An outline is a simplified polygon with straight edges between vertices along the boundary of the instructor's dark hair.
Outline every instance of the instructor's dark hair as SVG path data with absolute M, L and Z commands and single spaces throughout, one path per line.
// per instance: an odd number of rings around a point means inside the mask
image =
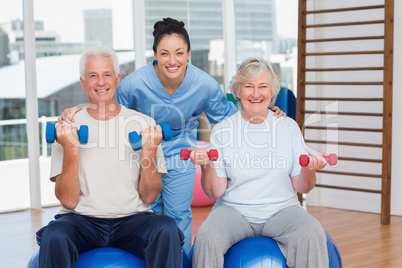
M 181 36 L 188 46 L 187 51 L 188 53 L 190 50 L 190 41 L 189 36 L 185 28 L 183 27 L 185 26 L 184 22 L 173 19 L 168 17 L 169 18 L 163 18 L 163 20 L 161 21 L 157 21 L 154 25 L 153 37 L 154 36 L 153 50 L 156 54 L 157 50 L 157 47 L 162 38 L 166 36 L 167 35 L 177 34 L 177 35 Z

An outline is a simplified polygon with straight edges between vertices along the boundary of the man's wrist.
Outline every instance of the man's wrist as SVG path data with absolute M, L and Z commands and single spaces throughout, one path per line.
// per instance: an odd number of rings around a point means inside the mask
M 153 149 L 145 150 L 144 149 L 143 147 L 142 154 L 142 158 L 156 158 L 157 154 L 157 149 Z
M 67 146 L 69 147 L 64 148 L 66 147 L 63 147 L 64 151 L 64 154 L 67 154 L 71 156 L 78 156 L 79 154 L 79 148 L 75 146 Z

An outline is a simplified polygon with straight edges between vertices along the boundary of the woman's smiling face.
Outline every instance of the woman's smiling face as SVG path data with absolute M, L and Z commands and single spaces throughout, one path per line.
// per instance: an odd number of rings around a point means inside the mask
M 268 108 L 271 102 L 272 95 L 271 86 L 271 82 L 270 78 L 269 73 L 264 71 L 260 77 L 252 81 L 247 81 L 242 83 L 237 95 L 240 99 L 243 108 L 242 113 L 244 119 L 248 121 L 254 117 L 261 117 L 265 118 L 268 114 Z
M 192 50 L 188 51 L 188 46 L 181 36 L 175 34 L 167 35 L 161 39 L 157 47 L 157 52 L 153 54 L 155 58 L 158 62 L 159 73 L 162 77 L 161 81 L 162 80 L 175 79 L 183 80 L 186 72 L 187 61 L 189 60 Z

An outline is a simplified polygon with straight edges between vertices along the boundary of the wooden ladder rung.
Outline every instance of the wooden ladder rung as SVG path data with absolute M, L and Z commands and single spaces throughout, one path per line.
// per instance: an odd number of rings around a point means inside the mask
M 378 163 L 382 163 L 382 159 L 371 159 L 361 158 L 345 157 L 338 157 L 338 160 L 344 161 L 348 161 L 363 162 Z
M 383 113 L 366 113 L 348 112 L 329 111 L 325 111 L 317 110 L 318 111 L 310 110 L 305 110 L 301 112 L 305 114 L 324 114 L 333 115 L 352 116 L 365 116 L 382 117 L 383 115 Z
M 315 28 L 330 27 L 349 26 L 370 25 L 368 24 L 383 24 L 384 22 L 384 20 L 375 20 L 371 21 L 361 21 L 351 22 L 335 23 L 317 24 L 315 24 L 303 25 L 304 28 Z
M 307 11 L 303 12 L 303 15 L 315 14 L 324 13 L 343 12 L 352 11 L 356 11 L 372 9 L 378 9 L 385 8 L 385 5 L 374 5 L 370 6 L 365 6 L 353 7 L 345 8 L 333 9 L 315 10 Z
M 362 143 L 347 142 L 333 141 L 314 140 L 305 140 L 306 143 L 313 143 L 324 144 L 328 144 L 344 146 L 348 146 L 365 147 L 382 148 L 382 144 L 378 144 Z
M 360 55 L 379 54 L 384 54 L 384 51 L 382 50 L 377 50 L 375 51 L 347 51 L 341 52 L 343 51 L 335 52 L 313 52 L 309 53 L 309 52 L 302 53 L 303 56 L 329 56 L 348 55 Z
M 302 41 L 306 43 L 327 42 L 331 42 L 346 41 L 352 41 L 365 40 L 369 40 L 384 39 L 384 36 L 362 36 L 358 37 L 352 37 L 334 38 L 315 39 L 306 39 Z
M 381 178 L 382 178 L 382 175 L 380 174 L 373 174 L 363 173 L 345 172 L 336 171 L 320 170 L 315 171 L 318 173 L 332 174 L 337 175 L 358 176 L 359 177 Z
M 366 132 L 383 132 L 383 130 L 381 129 L 363 128 L 358 128 L 340 127 L 335 127 L 317 126 L 305 126 L 304 129 L 308 129 L 325 130 L 332 130 L 343 131 L 347 131 Z
M 303 83 L 305 85 L 383 85 L 383 83 L 382 81 L 374 82 L 351 82 L 353 81 L 347 82 L 335 82 L 327 81 L 329 82 L 317 81 L 309 81 L 303 82 L 304 81 L 300 82 Z
M 310 68 L 302 69 L 302 71 L 307 72 L 324 72 L 341 71 L 381 71 L 385 69 L 382 67 L 354 67 L 352 68 Z
M 382 102 L 383 100 L 383 98 L 340 98 L 322 97 L 305 97 L 301 99 L 305 101 L 347 101 L 360 102 L 360 101 L 364 102 L 369 101 L 373 101 L 378 102 L 378 101 Z
M 359 188 L 350 187 L 336 186 L 330 185 L 316 184 L 315 187 L 326 188 L 342 190 L 355 191 L 371 193 L 381 194 L 381 191 L 379 190 L 375 190 Z

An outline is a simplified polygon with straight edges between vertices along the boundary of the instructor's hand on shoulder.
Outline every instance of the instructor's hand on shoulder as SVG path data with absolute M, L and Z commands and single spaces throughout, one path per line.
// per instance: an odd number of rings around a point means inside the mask
M 63 122 L 70 124 L 75 121 L 73 117 L 80 109 L 76 107 L 70 107 L 72 108 L 67 108 L 63 111 L 61 115 L 58 119 L 58 122 L 61 124 L 63 124 Z
M 274 113 L 274 116 L 278 117 L 276 118 L 280 118 L 282 117 L 286 118 L 286 113 L 281 110 L 278 106 L 274 106 L 270 108 Z

